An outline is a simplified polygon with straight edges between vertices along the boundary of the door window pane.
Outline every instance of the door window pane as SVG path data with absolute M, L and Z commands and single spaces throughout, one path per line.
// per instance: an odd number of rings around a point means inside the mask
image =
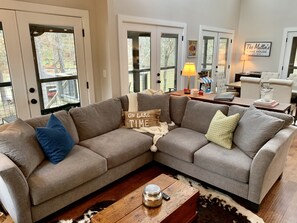
M 3 123 L 12 121 L 16 119 L 16 110 L 13 93 L 12 85 L 9 68 L 6 49 L 5 44 L 4 34 L 2 26 L 2 24 L 0 21 L 0 124 L 4 124 Z
M 226 74 L 227 65 L 227 61 L 228 43 L 228 39 L 226 38 L 220 38 L 219 43 L 219 51 L 218 66 L 218 70 L 216 71 Z
M 202 54 L 202 59 L 201 70 L 204 71 L 208 71 L 209 73 L 211 72 L 214 58 L 214 37 L 205 36 L 203 37 Z M 210 75 L 211 77 L 211 74 Z
M 287 76 L 288 76 L 292 73 L 297 73 L 297 37 L 293 37 L 292 46 L 291 50 L 289 63 L 288 72 Z
M 128 62 L 129 84 L 129 92 L 140 92 L 150 87 L 151 67 L 151 37 L 150 33 L 129 31 L 128 32 L 127 44 L 128 48 Z
M 160 89 L 164 91 L 164 92 L 168 92 L 176 89 L 177 71 L 177 55 L 178 35 L 176 34 L 162 34 L 161 38 L 160 61 L 160 81 L 161 81 L 160 85 Z
M 41 110 L 42 110 L 79 102 L 80 100 L 78 87 L 76 58 L 75 49 L 74 31 L 72 27 L 54 27 L 35 25 L 30 25 L 30 31 L 32 40 L 32 44 L 36 58 L 35 65 L 37 73 L 37 79 L 39 86 Z

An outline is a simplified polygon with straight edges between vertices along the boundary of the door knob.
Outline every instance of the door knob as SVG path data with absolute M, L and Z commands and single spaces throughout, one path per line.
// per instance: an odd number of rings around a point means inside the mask
M 157 83 L 161 83 L 161 80 L 157 80 Z
M 31 103 L 33 104 L 37 104 L 37 100 L 35 99 L 31 99 Z
M 30 88 L 29 91 L 30 93 L 34 93 L 35 92 L 35 88 Z
M 160 73 L 157 73 L 157 76 L 160 76 Z

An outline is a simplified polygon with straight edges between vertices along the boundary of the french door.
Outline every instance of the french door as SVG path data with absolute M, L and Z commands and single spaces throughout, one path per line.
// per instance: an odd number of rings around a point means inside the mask
M 67 106 L 74 106 L 87 105 L 89 101 L 84 49 L 84 43 L 82 33 L 82 23 L 81 18 L 44 14 L 24 12 L 9 10 L 0 10 L 0 100 L 0 124 L 11 121 L 17 117 L 24 118 L 24 119 L 37 116 L 51 112 Z
M 119 34 L 121 41 L 119 42 L 120 46 L 121 82 L 121 93 L 126 94 L 130 92 L 140 92 L 146 89 L 162 90 L 166 93 L 180 87 L 180 75 L 182 56 L 182 41 L 183 29 L 179 28 L 165 27 L 154 25 L 150 25 L 127 23 L 122 26 Z
M 227 81 L 229 80 L 231 59 L 232 45 L 233 33 L 222 32 L 216 31 L 201 30 L 201 45 L 199 49 L 198 67 L 198 71 L 204 71 L 208 73 L 211 78 L 216 72 L 224 73 L 225 77 Z
M 281 75 L 282 78 L 286 79 L 292 73 L 293 73 L 297 74 L 297 31 L 290 31 L 289 33 L 288 31 L 286 38 L 285 51 L 282 68 Z

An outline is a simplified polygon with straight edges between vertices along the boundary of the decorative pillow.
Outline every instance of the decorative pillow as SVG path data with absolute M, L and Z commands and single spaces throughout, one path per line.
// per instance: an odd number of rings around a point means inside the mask
M 56 116 L 52 114 L 49 119 L 46 127 L 40 127 L 36 128 L 36 130 L 37 138 L 46 156 L 49 160 L 51 163 L 56 164 L 63 160 L 71 150 L 72 149 L 74 145 L 74 141 L 61 122 Z
M 161 109 L 160 121 L 170 123 L 171 121 L 169 110 L 169 104 L 170 96 L 169 94 L 159 95 L 151 95 L 140 93 L 138 93 L 137 96 L 138 106 L 138 110 L 141 111 L 145 111 L 155 109 Z
M 152 110 L 135 112 L 129 112 L 125 111 L 124 114 L 125 122 L 125 126 L 128 128 L 136 128 L 145 127 L 158 126 L 160 125 L 159 120 L 161 112 L 161 109 L 156 109 Z
M 23 173 L 25 177 L 28 177 L 33 171 L 45 158 L 36 138 L 34 128 L 22 120 L 18 119 L 12 123 L 7 125 L 7 128 L 0 132 L 0 153 L 2 153 L 9 157 L 20 169 Z
M 225 148 L 230 149 L 231 149 L 232 145 L 233 133 L 237 125 L 240 118 L 240 114 L 235 114 L 230 116 L 226 116 L 219 110 L 218 110 L 212 120 L 206 135 L 205 135 L 208 140 L 213 142 Z
M 285 121 L 278 118 L 267 115 L 257 109 L 252 105 L 244 114 L 240 120 L 237 127 L 235 131 L 233 140 L 236 145 L 244 152 L 250 157 L 253 158 L 261 147 L 277 133 L 283 126 Z

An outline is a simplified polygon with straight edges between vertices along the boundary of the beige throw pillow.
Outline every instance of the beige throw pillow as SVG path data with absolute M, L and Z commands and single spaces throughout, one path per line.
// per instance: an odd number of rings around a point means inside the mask
M 159 121 L 161 112 L 161 109 L 153 109 L 153 110 L 134 112 L 129 112 L 125 111 L 124 114 L 125 126 L 128 128 L 136 128 L 145 127 L 158 126 L 160 125 Z
M 225 148 L 230 149 L 232 148 L 233 133 L 237 125 L 240 118 L 240 114 L 239 113 L 229 116 L 225 116 L 219 109 L 214 116 L 211 122 L 208 130 L 206 135 L 205 135 L 208 140 L 213 142 Z

